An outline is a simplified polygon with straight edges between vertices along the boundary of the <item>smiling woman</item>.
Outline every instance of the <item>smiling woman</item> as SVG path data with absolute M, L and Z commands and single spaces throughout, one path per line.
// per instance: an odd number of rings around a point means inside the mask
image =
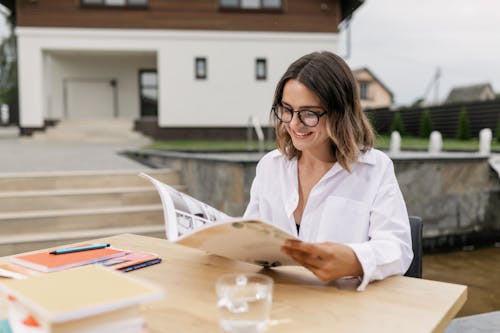
M 311 271 L 321 280 L 326 282 L 349 276 L 358 276 L 362 281 L 358 290 L 363 290 L 370 281 L 382 279 L 391 275 L 405 273 L 412 259 L 410 231 L 406 207 L 394 173 L 392 161 L 383 153 L 373 148 L 374 136 L 371 126 L 365 115 L 361 110 L 355 81 L 350 69 L 341 58 L 330 52 L 317 52 L 304 56 L 292 63 L 277 85 L 272 110 L 274 117 L 278 149 L 270 152 L 259 161 L 251 190 L 250 202 L 245 213 L 245 218 L 255 217 L 268 221 L 297 236 L 302 241 L 288 241 L 281 250 Z

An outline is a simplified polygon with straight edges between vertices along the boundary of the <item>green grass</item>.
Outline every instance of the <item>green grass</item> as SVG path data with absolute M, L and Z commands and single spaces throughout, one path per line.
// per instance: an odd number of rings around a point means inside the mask
M 188 151 L 244 151 L 248 150 L 248 144 L 246 140 L 169 140 L 167 141 L 156 141 L 152 144 L 144 148 L 146 149 L 161 150 Z M 479 139 L 474 139 L 463 141 L 455 139 L 443 139 L 443 149 L 450 151 L 477 151 L 479 148 Z M 402 139 L 402 150 L 427 150 L 428 146 L 428 139 L 424 139 L 417 137 L 404 136 Z M 386 150 L 389 148 L 390 136 L 377 136 L 376 143 L 377 148 Z M 274 149 L 276 146 L 274 141 L 265 141 L 265 149 L 268 150 Z M 492 146 L 492 150 L 500 151 L 500 143 L 493 139 Z M 251 150 L 258 150 L 259 146 L 258 141 L 252 141 Z

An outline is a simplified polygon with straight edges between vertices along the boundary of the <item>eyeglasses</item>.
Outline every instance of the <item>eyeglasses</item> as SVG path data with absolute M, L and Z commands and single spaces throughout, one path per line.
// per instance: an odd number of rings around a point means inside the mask
M 320 112 L 316 112 L 309 110 L 304 110 L 296 111 L 280 104 L 272 106 L 272 110 L 276 117 L 282 122 L 287 123 L 291 123 L 294 113 L 297 113 L 298 117 L 302 124 L 309 127 L 315 127 L 319 122 L 320 118 L 327 113 L 326 111 Z

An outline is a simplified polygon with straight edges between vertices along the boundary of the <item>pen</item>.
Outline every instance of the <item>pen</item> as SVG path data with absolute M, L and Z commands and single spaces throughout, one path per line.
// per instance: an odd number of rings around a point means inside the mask
M 105 248 L 110 246 L 109 242 L 108 244 L 95 244 L 87 246 L 77 247 L 73 248 L 61 249 L 50 252 L 49 253 L 54 255 L 71 253 L 97 249 L 100 249 Z

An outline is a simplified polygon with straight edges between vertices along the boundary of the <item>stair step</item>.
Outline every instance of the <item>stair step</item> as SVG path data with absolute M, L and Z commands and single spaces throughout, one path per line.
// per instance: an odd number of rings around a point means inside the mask
M 103 170 L 99 171 L 73 171 L 0 174 L 0 256 L 46 248 L 124 233 L 132 233 L 161 238 L 165 238 L 163 210 L 158 193 L 151 183 L 138 175 L 141 170 Z M 178 171 L 170 169 L 148 169 L 144 172 L 180 190 L 184 191 Z
M 138 176 L 139 171 L 131 170 L 106 170 L 102 171 L 74 171 L 56 172 L 20 173 L 10 173 L 0 174 L 0 192 L 44 190 L 87 188 L 120 187 L 132 187 L 151 186 L 150 182 Z M 146 172 L 161 181 L 173 185 L 178 185 L 180 182 L 180 177 L 177 171 L 169 169 L 155 169 L 151 170 L 146 170 Z
M 32 211 L 0 213 L 0 233 L 3 239 L 6 235 L 51 232 L 85 230 L 92 229 L 99 229 L 104 227 L 119 228 L 126 228 L 134 226 L 154 225 L 163 226 L 163 214 L 161 205 L 139 205 L 135 206 L 113 207 L 56 210 Z
M 54 127 L 50 127 L 44 132 L 35 133 L 32 140 L 39 141 L 64 142 L 108 143 L 113 143 L 134 142 L 142 144 L 150 143 L 151 139 L 140 133 L 133 130 L 134 120 L 131 118 L 111 118 L 107 119 L 93 120 L 88 119 L 74 120 L 65 120 L 60 122 Z
M 35 233 L 19 235 L 2 236 L 0 240 L 0 256 L 6 256 L 24 252 L 32 251 L 64 245 L 71 243 L 84 242 L 93 239 L 111 236 L 126 233 L 130 233 L 165 239 L 165 231 L 163 225 L 146 225 L 144 226 L 139 226 L 123 228 L 106 228 L 87 230 L 54 232 L 46 233 Z
M 145 187 L 132 187 L 110 188 L 62 190 L 22 191 L 4 192 L 0 192 L 0 213 L 5 212 L 43 210 L 48 210 L 76 208 L 96 208 L 110 206 L 116 206 L 158 204 L 161 202 L 157 191 L 151 186 Z

